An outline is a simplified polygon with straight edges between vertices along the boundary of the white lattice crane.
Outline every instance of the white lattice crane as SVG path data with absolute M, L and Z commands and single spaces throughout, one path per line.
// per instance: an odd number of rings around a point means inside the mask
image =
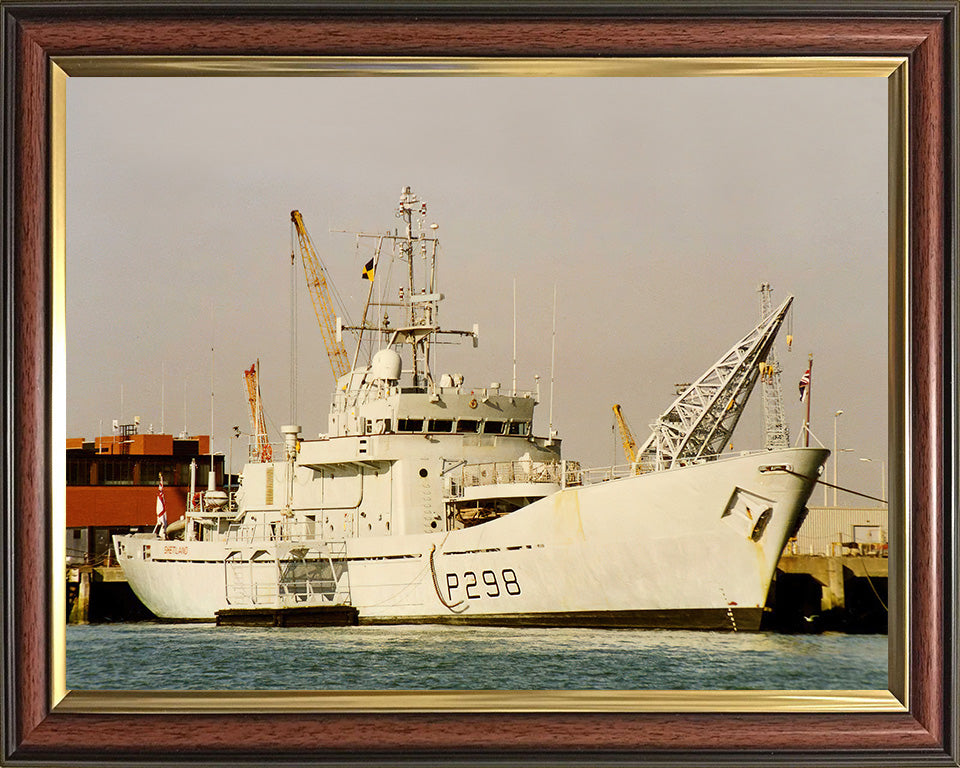
M 688 386 L 651 427 L 653 432 L 640 450 L 641 471 L 668 468 L 686 463 L 715 458 L 724 450 L 761 373 L 774 340 L 793 300 L 792 295 L 773 313 L 763 320 L 692 384 Z

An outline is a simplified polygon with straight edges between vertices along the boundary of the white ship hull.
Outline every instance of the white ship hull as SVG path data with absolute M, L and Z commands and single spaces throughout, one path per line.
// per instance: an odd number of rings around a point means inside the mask
M 358 609 L 361 623 L 431 622 L 494 624 L 616 626 L 757 629 L 778 558 L 812 489 L 826 451 L 800 448 L 746 455 L 591 485 L 564 489 L 498 519 L 471 527 L 439 533 L 347 539 L 345 554 L 349 602 Z M 178 541 L 117 536 L 119 557 L 133 591 L 160 619 L 213 620 L 216 611 L 236 606 L 227 595 L 231 570 L 243 570 L 243 578 L 264 585 L 264 601 L 276 600 L 269 587 L 277 581 L 277 557 L 284 554 L 284 543 L 256 542 L 243 547 L 234 542 Z
M 472 338 L 475 347 L 479 332 L 440 328 L 437 312 L 443 296 L 436 283 L 438 245 L 433 226 L 424 230 L 426 204 L 405 186 L 395 215 L 404 221 L 404 235 L 357 234 L 377 246 L 362 275 L 371 281 L 360 327 L 335 325 L 322 268 L 297 210 L 291 215 L 336 382 L 326 433 L 306 440 L 299 425 L 282 425 L 283 447 L 268 444 L 255 365 L 245 372 L 254 445 L 235 498 L 211 487 L 199 504 L 192 485 L 186 517 L 157 537 L 115 537 L 118 558 L 136 595 L 161 619 L 212 620 L 219 610 L 353 605 L 361 622 L 435 622 L 503 624 L 758 628 L 775 566 L 829 453 L 821 449 L 790 448 L 785 423 L 771 411 L 766 446 L 776 449 L 733 457 L 725 451 L 756 381 L 778 389 L 773 343 L 793 301 L 790 296 L 679 394 L 639 448 L 615 405 L 629 467 L 597 474 L 563 458 L 553 425 L 546 437 L 534 436 L 534 412 L 539 393 L 465 384 L 461 373 L 432 371 L 433 350 L 442 338 Z M 342 330 L 357 333 L 353 368 L 342 342 Z M 380 256 L 407 266 L 377 271 Z M 373 279 L 381 285 L 374 302 Z

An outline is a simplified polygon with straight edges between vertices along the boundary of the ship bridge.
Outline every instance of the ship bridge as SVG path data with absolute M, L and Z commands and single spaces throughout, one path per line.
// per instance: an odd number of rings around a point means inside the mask
M 370 435 L 397 433 L 509 435 L 519 437 L 530 437 L 536 400 L 533 392 L 502 393 L 499 383 L 493 383 L 489 387 L 466 389 L 459 386 L 415 387 L 390 386 L 382 388 L 370 386 L 358 391 L 340 391 L 335 395 L 330 413 L 329 436 Z

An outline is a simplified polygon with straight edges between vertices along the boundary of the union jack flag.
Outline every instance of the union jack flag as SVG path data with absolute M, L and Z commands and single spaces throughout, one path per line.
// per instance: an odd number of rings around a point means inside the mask
M 162 473 L 159 477 L 159 482 L 156 503 L 156 511 L 157 521 L 156 525 L 162 535 L 165 531 L 167 523 L 166 517 Z
M 799 383 L 800 400 L 804 402 L 810 384 L 811 372 L 809 367 L 803 375 Z

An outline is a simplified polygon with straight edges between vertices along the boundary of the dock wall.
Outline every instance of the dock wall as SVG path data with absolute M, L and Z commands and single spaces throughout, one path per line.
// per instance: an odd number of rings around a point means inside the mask
M 888 558 L 884 556 L 851 554 L 837 555 L 787 555 L 780 560 L 769 595 L 763 628 L 783 632 L 807 632 L 840 631 L 854 633 L 886 633 L 887 626 Z
M 83 566 L 69 569 L 67 575 L 67 623 L 78 624 L 151 620 L 157 618 L 138 599 L 125 579 L 121 567 L 104 567 Z

